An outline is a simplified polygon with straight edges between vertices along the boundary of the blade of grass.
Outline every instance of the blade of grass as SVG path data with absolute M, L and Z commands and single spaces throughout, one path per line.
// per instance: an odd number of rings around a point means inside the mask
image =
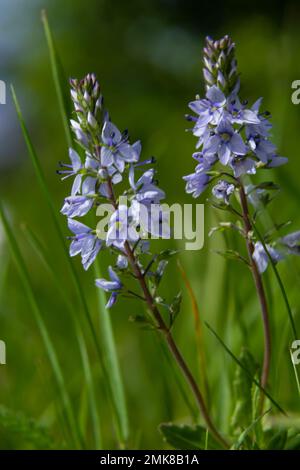
M 196 297 L 192 287 L 190 283 L 186 273 L 182 265 L 179 260 L 177 262 L 178 268 L 187 290 L 190 300 L 192 306 L 192 310 L 194 318 L 195 331 L 196 335 L 196 341 L 198 352 L 198 356 L 200 367 L 200 379 L 202 383 L 203 388 L 206 400 L 207 401 L 210 395 L 206 370 L 206 362 L 204 346 L 203 337 L 203 332 L 200 314 Z
M 126 427 L 126 423 L 121 424 L 122 422 L 122 413 L 120 410 L 120 404 L 114 401 L 115 395 L 112 389 L 113 382 L 111 379 L 111 371 L 106 370 L 103 361 L 101 350 L 98 342 L 98 338 L 95 330 L 86 299 L 80 284 L 79 278 L 68 252 L 65 239 L 59 221 L 56 210 L 49 191 L 47 185 L 37 154 L 33 146 L 29 133 L 25 124 L 17 98 L 13 86 L 11 86 L 13 100 L 17 113 L 23 135 L 28 151 L 31 160 L 41 189 L 48 204 L 56 231 L 63 248 L 77 294 L 81 302 L 86 319 L 89 326 L 100 363 L 106 378 L 106 382 L 110 390 L 109 397 L 111 401 L 114 412 L 116 416 L 116 422 L 118 426 L 118 435 L 122 437 L 122 441 L 123 443 L 127 441 L 129 432 Z
M 106 299 L 104 291 L 101 289 L 97 289 L 97 295 L 100 313 L 99 318 L 99 323 L 101 334 L 101 346 L 106 368 L 110 371 L 111 390 L 114 396 L 114 401 L 118 406 L 118 418 L 120 427 L 122 431 L 122 436 L 127 440 L 129 432 L 128 417 L 124 390 L 116 348 L 112 328 L 109 312 L 106 308 Z M 99 263 L 97 259 L 94 264 L 94 270 L 96 278 L 100 278 L 102 277 Z
M 83 446 L 82 440 L 80 434 L 74 414 L 62 371 L 52 342 L 45 324 L 38 304 L 33 289 L 28 271 L 13 232 L 10 226 L 1 203 L 0 201 L 0 214 L 6 235 L 24 286 L 27 297 L 30 304 L 37 324 L 46 349 L 50 364 L 51 364 L 54 376 L 56 380 L 67 422 L 69 431 L 72 439 L 76 447 L 79 448 Z
M 61 75 L 62 77 L 61 67 L 58 66 L 59 60 L 57 52 L 55 47 L 51 30 L 49 26 L 47 15 L 45 10 L 42 10 L 41 17 L 50 57 L 51 69 L 56 92 L 61 115 L 66 138 L 67 143 L 68 147 L 72 147 L 72 136 L 70 128 L 66 111 L 67 107 L 66 99 L 61 86 Z
M 51 276 L 53 282 L 57 291 L 63 300 L 69 312 L 70 316 L 74 322 L 78 344 L 82 361 L 84 375 L 87 389 L 90 411 L 92 419 L 95 446 L 97 450 L 102 448 L 101 428 L 99 418 L 96 401 L 95 390 L 95 386 L 87 347 L 84 336 L 82 333 L 80 325 L 76 315 L 73 315 L 73 306 L 63 287 L 63 285 L 57 277 L 57 276 L 45 248 L 36 235 L 29 227 L 24 226 L 23 229 L 30 244 L 42 262 L 44 266 Z
M 290 351 L 291 359 L 292 363 L 295 376 L 295 378 L 296 382 L 299 395 L 300 397 L 300 383 L 297 369 L 295 364 L 293 360 L 292 353 L 291 349 Z
M 124 390 L 117 353 L 110 317 L 105 307 L 105 295 L 101 293 L 97 289 L 100 310 L 99 321 L 100 331 L 102 332 L 101 339 L 101 347 L 103 356 L 107 367 L 106 371 L 109 371 L 106 377 L 110 384 L 110 388 L 112 395 L 118 427 L 119 438 L 123 443 L 127 441 L 129 433 L 128 415 Z M 42 20 L 49 52 L 52 72 L 63 125 L 65 131 L 66 139 L 68 146 L 72 146 L 72 136 L 69 124 L 67 109 L 67 103 L 64 97 L 64 79 L 62 74 L 59 69 L 59 56 L 55 48 L 51 30 L 45 9 L 42 13 Z M 95 270 L 99 270 L 99 266 Z
M 252 375 L 239 359 L 235 356 L 223 341 L 220 337 L 214 330 L 206 321 L 205 324 L 207 327 L 216 338 L 225 350 L 229 355 L 236 363 L 238 365 L 242 368 L 249 377 L 254 384 L 263 392 L 270 401 L 282 414 L 286 415 L 285 411 L 282 408 L 272 397 L 260 384 Z

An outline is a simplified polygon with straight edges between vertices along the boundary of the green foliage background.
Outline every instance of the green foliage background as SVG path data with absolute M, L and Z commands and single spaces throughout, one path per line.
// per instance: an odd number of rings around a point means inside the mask
M 274 139 L 282 155 L 289 156 L 289 165 L 270 172 L 269 178 L 280 184 L 282 193 L 270 207 L 270 216 L 280 223 L 291 219 L 293 230 L 300 229 L 299 202 L 300 193 L 299 178 L 300 107 L 291 103 L 291 82 L 300 78 L 300 60 L 299 5 L 295 2 L 253 2 L 247 6 L 242 2 L 189 2 L 177 0 L 135 0 L 43 1 L 2 0 L 1 5 L 0 36 L 0 78 L 14 85 L 32 138 L 41 162 L 57 212 L 68 189 L 68 183 L 61 183 L 55 172 L 58 160 L 67 161 L 67 147 L 52 78 L 47 47 L 40 17 L 41 8 L 46 8 L 66 77 L 81 77 L 92 70 L 97 74 L 113 121 L 121 128 L 129 128 L 132 140 L 142 139 L 144 157 L 154 155 L 158 158 L 159 184 L 167 191 L 167 202 L 191 203 L 191 199 L 185 194 L 182 176 L 193 169 L 192 152 L 196 140 L 184 130 L 188 126 L 184 119 L 188 101 L 203 90 L 201 70 L 201 51 L 205 34 L 218 38 L 228 32 L 237 44 L 237 56 L 242 82 L 242 95 L 251 102 L 264 95 L 264 107 L 273 113 Z M 28 241 L 24 227 L 28 227 L 38 236 L 51 258 L 57 279 L 73 305 L 73 315 L 83 316 L 47 205 L 42 196 L 26 151 L 10 95 L 7 104 L 0 107 L 0 194 L 26 262 L 45 323 L 57 351 L 75 412 L 89 448 L 93 447 L 86 386 L 73 322 L 55 285 Z M 11 258 L 5 237 L 1 235 L 0 294 L 0 336 L 7 344 L 7 366 L 0 366 L 0 403 L 5 407 L 0 419 L 0 448 L 68 447 L 58 415 L 59 399 L 43 344 L 15 265 Z M 166 446 L 158 430 L 159 423 L 171 421 L 190 423 L 189 412 L 154 334 L 128 322 L 128 316 L 141 313 L 139 303 L 122 300 L 111 313 L 129 415 L 130 433 L 129 448 L 162 448 Z M 205 204 L 205 246 L 200 252 L 184 252 L 180 258 L 197 297 L 201 319 L 211 323 L 237 356 L 245 345 L 252 351 L 258 364 L 262 359 L 262 329 L 259 308 L 249 271 L 241 265 L 223 260 L 213 250 L 226 247 L 222 233 L 209 240 L 208 231 L 217 221 L 215 211 Z M 297 414 L 299 409 L 299 396 L 289 353 L 289 346 L 292 338 L 285 307 L 271 269 L 266 276 L 273 334 L 272 370 L 270 383 L 273 397 L 286 409 Z M 229 428 L 235 400 L 233 389 L 235 365 L 208 330 L 203 326 L 206 368 L 210 386 L 209 401 L 215 420 L 225 433 Z M 194 320 L 190 300 L 176 264 L 173 260 L 161 286 L 162 295 L 170 299 L 181 289 L 183 294 L 182 310 L 174 330 L 178 343 L 199 380 L 200 370 Z M 104 448 L 117 448 L 118 443 L 104 376 L 88 329 L 82 329 L 91 361 Z M 279 266 L 298 327 L 300 320 L 299 259 L 290 259 Z M 92 269 L 85 274 L 77 258 L 75 263 L 97 330 L 100 314 Z M 104 274 L 109 260 L 101 255 L 101 267 Z M 233 237 L 230 242 L 232 248 L 238 248 L 239 240 Z M 60 217 L 64 233 L 68 234 L 64 218 Z M 169 247 L 169 242 L 158 242 L 162 249 Z M 183 244 L 172 242 L 172 248 L 181 248 Z

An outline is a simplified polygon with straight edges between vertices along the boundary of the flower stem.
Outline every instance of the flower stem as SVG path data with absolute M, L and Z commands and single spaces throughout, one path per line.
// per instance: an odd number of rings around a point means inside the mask
M 202 414 L 208 429 L 219 443 L 226 448 L 230 447 L 227 443 L 217 430 L 210 417 L 202 395 L 196 382 L 190 370 L 176 344 L 170 332 L 170 331 L 160 313 L 149 290 L 144 277 L 132 251 L 128 242 L 126 242 L 124 246 L 126 254 L 136 277 L 139 282 L 148 306 L 156 321 L 159 330 L 162 334 L 172 355 L 182 372 L 194 395 L 198 406 Z
M 249 237 L 249 234 L 252 229 L 249 212 L 247 197 L 242 183 L 240 181 L 240 187 L 239 191 L 244 223 L 244 228 L 246 236 L 246 242 L 250 265 L 255 285 L 261 308 L 264 332 L 264 342 L 265 346 L 263 364 L 261 378 L 261 387 L 266 388 L 268 381 L 270 367 L 271 351 L 271 337 L 268 307 L 263 282 L 254 259 L 253 260 L 254 245 L 252 241 Z M 264 395 L 262 393 L 260 407 L 263 408 Z
M 185 378 L 193 393 L 198 406 L 206 424 L 207 428 L 218 442 L 226 449 L 229 449 L 229 444 L 219 433 L 211 419 L 201 392 L 192 373 L 189 368 L 177 346 L 170 331 L 157 307 L 148 287 L 144 276 L 137 261 L 133 250 L 127 240 L 124 245 L 124 250 L 136 278 L 139 283 L 144 295 L 144 299 L 147 303 L 148 307 L 157 323 L 158 329 L 164 338 L 173 357 Z M 111 180 L 108 178 L 108 190 L 110 199 L 114 207 L 117 209 L 117 205 Z

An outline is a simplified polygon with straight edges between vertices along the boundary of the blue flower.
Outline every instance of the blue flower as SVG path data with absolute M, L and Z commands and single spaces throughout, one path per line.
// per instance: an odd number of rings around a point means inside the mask
M 109 269 L 109 274 L 110 280 L 108 281 L 104 279 L 96 279 L 95 282 L 96 286 L 102 289 L 106 292 L 110 292 L 112 293 L 109 300 L 106 305 L 106 308 L 111 308 L 115 303 L 117 299 L 117 297 L 123 286 L 119 278 L 111 266 L 109 266 L 108 271 Z
M 84 181 L 82 185 L 82 195 L 72 195 L 66 198 L 63 206 L 60 212 L 68 217 L 80 217 L 86 215 L 93 205 L 95 197 L 96 197 L 95 190 L 96 179 L 91 177 L 87 177 Z
M 235 131 L 230 123 L 228 119 L 223 119 L 217 127 L 216 133 L 209 138 L 205 143 L 203 150 L 204 155 L 208 155 L 206 156 L 217 154 L 220 160 L 223 165 L 227 165 L 229 161 L 232 154 L 237 155 L 245 155 L 247 152 L 247 148 L 241 136 Z
M 132 213 L 128 207 L 124 205 L 119 205 L 118 209 L 113 213 L 109 221 L 107 234 L 106 238 L 106 242 L 107 246 L 113 245 L 118 248 L 122 250 L 126 241 L 135 243 L 140 237 L 136 229 L 136 222 L 133 217 Z
M 230 166 L 232 169 L 235 177 L 238 178 L 242 175 L 245 174 L 255 174 L 256 172 L 256 166 L 255 161 L 250 158 L 246 157 L 234 157 L 230 159 Z
M 300 255 L 300 231 L 296 231 L 285 236 L 280 239 L 279 242 L 287 249 L 288 253 L 289 254 Z
M 99 239 L 96 236 L 90 228 L 83 224 L 73 219 L 68 219 L 68 226 L 70 230 L 74 233 L 74 236 L 70 237 L 72 241 L 70 245 L 69 253 L 71 257 L 75 256 L 80 253 L 81 254 L 82 262 L 84 269 L 87 270 L 94 261 L 102 246 L 103 242 Z
M 231 184 L 224 180 L 220 180 L 212 189 L 212 192 L 214 196 L 218 199 L 222 199 L 223 200 L 225 204 L 229 204 L 229 198 L 234 191 L 235 187 L 233 184 Z
M 262 273 L 267 269 L 269 261 L 269 258 L 262 243 L 259 241 L 255 243 L 254 247 L 254 251 L 252 255 L 253 258 L 255 262 L 260 273 Z M 282 254 L 277 250 L 271 246 L 267 244 L 266 247 L 270 256 L 275 264 L 284 258 Z
M 158 203 L 165 198 L 165 193 L 159 188 L 155 185 L 154 180 L 155 171 L 152 168 L 143 173 L 143 175 L 135 183 L 135 174 L 134 176 L 135 167 L 132 165 L 129 171 L 129 183 L 135 194 L 135 199 L 139 202 L 145 205 L 154 204 Z
M 188 194 L 192 194 L 194 198 L 199 197 L 206 188 L 210 181 L 210 177 L 207 173 L 211 168 L 216 161 L 216 159 L 214 155 L 206 157 L 201 152 L 197 152 L 193 154 L 193 158 L 194 158 L 199 162 L 195 169 L 195 173 L 182 177 L 186 182 L 186 191 Z
M 224 93 L 215 85 L 208 89 L 206 95 L 206 99 L 199 99 L 189 103 L 190 109 L 200 116 L 199 117 L 196 122 L 195 128 L 199 128 L 212 124 L 217 125 L 220 121 L 222 117 L 223 113 L 223 109 L 226 103 L 226 99 Z
M 250 124 L 257 125 L 261 122 L 258 116 L 258 112 L 256 108 L 252 109 L 248 109 L 243 105 L 241 103 L 238 97 L 235 93 L 234 95 L 229 96 L 228 100 L 227 111 L 230 115 L 228 117 L 231 123 L 241 124 Z
M 127 134 L 123 135 L 121 133 L 115 125 L 109 121 L 105 121 L 102 132 L 102 141 L 104 145 L 101 148 L 101 162 L 102 166 L 107 167 L 114 165 L 121 174 L 124 170 L 126 162 L 137 162 L 139 158 L 137 151 L 128 143 L 128 138 Z

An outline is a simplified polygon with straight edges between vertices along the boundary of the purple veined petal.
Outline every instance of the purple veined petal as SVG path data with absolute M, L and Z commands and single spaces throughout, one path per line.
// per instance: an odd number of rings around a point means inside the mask
M 263 244 L 262 246 L 261 242 L 257 242 L 256 244 L 255 242 L 255 248 L 253 253 L 252 256 L 256 264 L 258 269 L 261 274 L 266 270 L 268 266 L 269 260 L 268 256 L 264 249 Z
M 135 170 L 133 165 L 130 165 L 128 176 L 129 183 L 132 189 L 134 190 L 136 189 L 135 182 Z
M 139 160 L 139 156 L 138 154 L 130 144 L 126 143 L 120 143 L 122 144 L 118 145 L 118 151 L 124 159 L 125 161 L 130 162 L 136 162 Z
M 78 201 L 71 201 L 71 203 L 66 203 L 61 211 L 64 215 L 66 215 L 71 218 L 77 217 L 81 217 L 87 214 L 88 210 L 89 211 L 93 205 L 93 199 L 89 198 L 82 201 L 76 202 Z M 77 198 L 76 197 L 75 195 L 73 199 Z
M 102 146 L 101 149 L 101 165 L 105 167 L 108 167 L 114 163 L 114 157 L 113 152 L 109 149 L 105 147 Z
M 79 123 L 76 121 L 72 119 L 70 121 L 72 129 L 75 131 L 79 130 L 77 131 L 80 131 L 81 130 L 80 123 Z
M 85 162 L 85 167 L 86 169 L 90 169 L 98 171 L 99 167 L 100 167 L 100 163 L 89 155 L 90 154 L 87 154 Z
M 255 163 L 252 159 L 248 158 L 244 158 L 242 159 L 234 157 L 230 162 L 230 164 L 234 172 L 234 176 L 237 178 L 244 174 L 255 174 L 256 172 L 256 168 Z
M 204 139 L 204 137 L 207 133 L 207 130 L 209 134 L 209 132 L 206 126 L 199 126 L 197 121 L 195 126 L 192 131 L 194 136 L 199 137 Z
M 79 142 L 82 143 L 83 146 L 88 147 L 89 143 L 89 139 L 86 133 L 83 132 L 81 128 L 79 130 L 78 128 L 75 132 L 76 137 Z
M 108 183 L 104 182 L 106 183 L 101 183 L 99 189 L 99 193 L 103 196 L 109 199 L 110 198 L 110 194 L 109 187 Z
M 91 232 L 91 230 L 89 227 L 82 223 L 76 220 L 69 218 L 68 221 L 68 227 L 76 236 L 76 234 L 87 233 Z
M 300 231 L 296 231 L 285 236 L 280 239 L 280 242 L 288 246 L 289 247 L 293 247 L 298 246 L 298 245 L 300 242 Z
M 255 112 L 251 110 L 247 109 L 246 108 L 243 112 L 242 111 L 241 118 L 244 123 L 253 124 L 260 124 L 260 120 Z
M 119 285 L 120 288 L 122 284 L 121 283 L 119 278 L 111 266 L 108 267 L 109 274 L 111 281 L 112 281 Z
M 231 138 L 228 144 L 229 147 L 232 152 L 233 153 L 237 155 L 245 155 L 247 152 L 247 148 L 242 138 L 239 134 L 235 133 L 234 133 Z
M 104 124 L 102 131 L 102 139 L 105 144 L 110 146 L 114 146 L 120 143 L 122 136 L 121 132 L 118 129 L 112 122 L 108 121 L 107 120 Z
M 234 132 L 234 130 L 229 120 L 229 119 L 224 118 L 226 119 L 222 119 L 218 125 L 217 130 L 218 133 L 221 134 L 225 133 L 226 134 L 232 135 Z
M 75 150 L 71 148 L 69 148 L 69 155 L 72 165 L 73 171 L 76 172 L 80 170 L 82 166 L 81 158 Z
M 213 114 L 207 111 L 208 112 L 201 113 L 195 124 L 195 128 L 197 128 L 199 135 L 199 128 L 202 128 L 204 133 L 205 129 L 205 126 L 211 122 L 214 116 Z M 197 135 L 195 134 L 197 133 L 193 132 L 194 135 Z
M 125 162 L 121 155 L 121 157 L 119 157 L 119 154 L 115 156 L 114 162 L 115 166 L 120 173 L 124 173 L 123 172 L 125 168 Z
M 201 115 L 201 114 L 205 113 L 209 113 L 209 109 L 211 105 L 210 105 L 209 101 L 205 100 L 197 100 L 190 102 L 189 105 L 188 105 L 190 109 L 197 114 Z
M 267 167 L 269 168 L 273 168 L 286 164 L 288 162 L 288 158 L 286 157 L 279 156 L 275 156 L 268 162 Z
M 117 262 L 116 264 L 119 269 L 123 270 L 127 268 L 128 266 L 128 261 L 127 257 L 122 255 L 118 255 Z
M 82 263 L 85 270 L 88 270 L 91 265 L 95 260 L 99 252 L 102 247 L 102 241 L 100 240 L 96 240 L 94 246 L 94 248 L 88 253 L 83 256 L 82 254 Z
M 117 283 L 112 281 L 108 281 L 104 279 L 96 279 L 96 286 L 102 288 L 104 291 L 109 292 L 113 291 L 114 290 L 119 289 L 119 283 Z
M 141 141 L 139 140 L 135 142 L 132 146 L 133 150 L 136 152 L 138 159 L 139 160 L 142 148 Z
M 217 135 L 213 135 L 212 137 L 208 139 L 203 150 L 204 155 L 211 155 L 216 154 L 220 145 L 221 141 L 220 137 Z
M 82 258 L 88 256 L 93 249 L 95 244 L 95 236 L 93 235 L 87 235 L 82 241 L 82 247 L 81 252 Z
M 85 178 L 82 184 L 82 193 L 83 195 L 88 194 L 94 194 L 95 192 L 95 188 L 97 179 L 93 177 L 89 176 Z
M 80 253 L 81 251 L 82 240 L 73 240 L 70 245 L 69 249 L 69 253 L 71 257 L 73 257 Z
M 113 184 L 117 184 L 121 182 L 123 178 L 122 177 L 121 173 L 119 172 L 115 172 L 111 179 Z
M 222 143 L 219 148 L 218 153 L 218 154 L 220 161 L 223 165 L 227 165 L 230 159 L 231 153 L 229 146 L 228 144 Z
M 109 309 L 116 303 L 117 299 L 117 293 L 115 292 L 113 292 L 110 297 L 106 305 L 106 308 Z
M 80 192 L 81 184 L 82 180 L 82 176 L 81 174 L 77 174 L 75 178 L 73 183 L 71 191 L 71 195 L 74 196 L 78 193 Z
M 213 104 L 214 105 L 220 107 L 225 105 L 226 103 L 226 99 L 224 94 L 223 93 L 217 86 L 213 85 L 213 86 L 209 88 L 206 94 L 207 99 L 211 101 Z
M 261 96 L 252 106 L 251 108 L 254 112 L 258 113 L 263 99 Z
M 143 173 L 143 174 L 138 180 L 136 184 L 137 187 L 139 187 L 142 185 L 147 185 L 152 183 L 154 178 L 155 171 L 154 169 L 150 169 Z

